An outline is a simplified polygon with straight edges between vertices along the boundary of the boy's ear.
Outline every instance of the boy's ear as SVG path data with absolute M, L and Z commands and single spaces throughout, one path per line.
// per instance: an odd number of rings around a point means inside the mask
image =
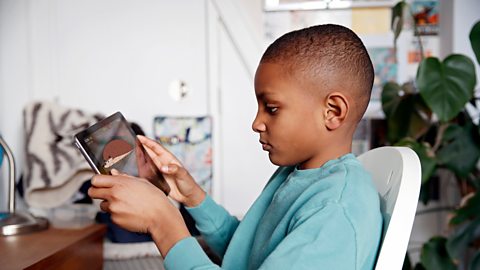
M 342 93 L 338 92 L 334 92 L 329 94 L 328 94 L 325 100 L 326 104 L 325 108 L 324 113 L 325 124 L 328 130 L 334 130 L 340 127 L 344 122 L 348 113 L 349 109 L 349 103 L 346 97 Z

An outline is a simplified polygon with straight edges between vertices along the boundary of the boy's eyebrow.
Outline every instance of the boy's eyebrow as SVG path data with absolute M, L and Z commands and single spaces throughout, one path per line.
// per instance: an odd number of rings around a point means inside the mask
M 277 95 L 273 92 L 265 91 L 261 91 L 258 93 L 256 93 L 256 97 L 262 99 L 260 98 L 264 98 L 268 96 L 275 96 Z

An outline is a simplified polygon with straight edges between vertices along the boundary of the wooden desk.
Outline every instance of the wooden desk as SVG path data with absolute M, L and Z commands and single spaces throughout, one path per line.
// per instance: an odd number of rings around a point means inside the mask
M 5 270 L 16 269 L 102 269 L 103 265 L 103 240 L 106 229 L 105 225 L 94 224 L 81 229 L 62 229 L 50 228 L 43 231 L 20 235 L 12 236 L 0 237 L 0 268 Z

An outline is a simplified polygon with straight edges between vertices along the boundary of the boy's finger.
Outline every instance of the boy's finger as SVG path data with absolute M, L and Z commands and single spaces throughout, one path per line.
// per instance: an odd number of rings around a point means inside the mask
M 103 200 L 100 204 L 100 209 L 105 212 L 109 212 L 109 204 L 110 204 L 107 200 Z
M 118 175 L 125 176 L 129 176 L 129 175 L 122 172 L 116 169 L 113 169 L 109 172 L 111 172 L 112 176 L 120 176 Z
M 179 178 L 182 179 L 189 174 L 185 168 L 172 163 L 172 164 L 162 166 L 160 169 L 161 169 L 161 172 L 170 175 L 174 175 Z
M 110 194 L 110 189 L 104 188 L 100 188 L 90 187 L 88 190 L 88 194 L 91 198 L 96 199 L 100 199 L 105 200 L 109 198 Z
M 99 188 L 109 188 L 113 186 L 115 182 L 115 180 L 113 176 L 103 175 L 94 175 L 91 181 L 92 186 Z
M 173 155 L 169 156 L 160 156 L 154 153 L 153 150 L 147 147 L 144 147 L 147 153 L 153 161 L 157 168 L 161 168 L 164 164 L 170 164 L 168 163 L 180 165 L 178 161 L 175 159 Z
M 162 166 L 162 163 L 154 152 L 150 148 L 146 147 L 145 148 L 145 149 L 147 153 L 153 161 L 155 165 L 159 168 Z
M 157 142 L 151 139 L 141 135 L 137 135 L 137 137 L 142 144 L 142 145 L 147 146 L 144 148 L 149 148 L 158 155 L 167 154 L 174 156 L 169 152 L 169 151 L 160 144 Z

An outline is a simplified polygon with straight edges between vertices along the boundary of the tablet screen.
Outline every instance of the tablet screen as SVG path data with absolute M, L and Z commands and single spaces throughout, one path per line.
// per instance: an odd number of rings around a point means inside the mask
M 76 135 L 76 141 L 82 153 L 93 168 L 97 173 L 104 174 L 111 174 L 111 169 L 116 169 L 122 173 L 147 179 L 155 185 L 165 191 L 169 190 L 168 184 L 165 181 L 162 174 L 155 165 L 150 157 L 146 152 L 143 146 L 136 137 L 130 126 L 119 111 Z

